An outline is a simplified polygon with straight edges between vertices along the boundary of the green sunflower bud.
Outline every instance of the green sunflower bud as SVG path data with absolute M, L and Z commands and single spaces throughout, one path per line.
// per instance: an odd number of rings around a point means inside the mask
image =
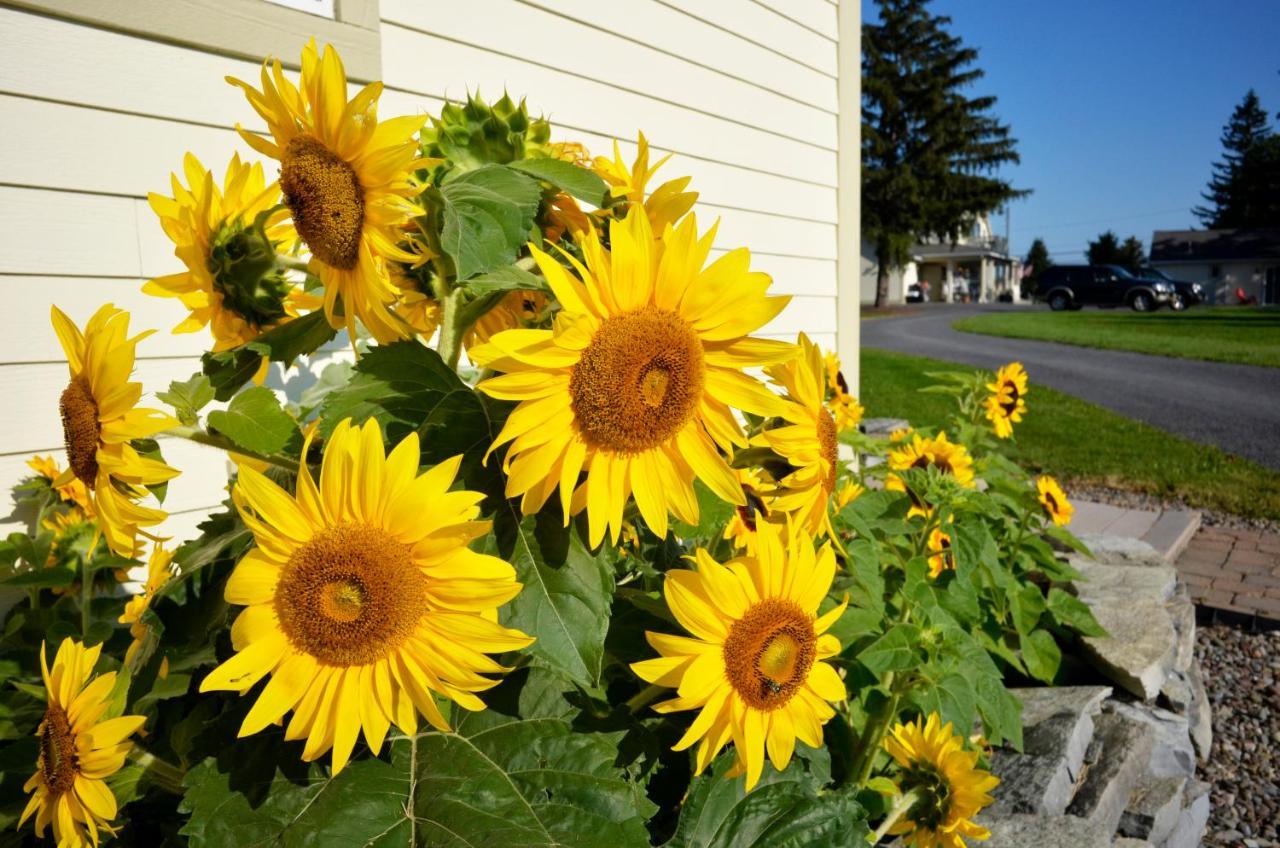
M 524 99 L 516 104 L 505 92 L 502 98 L 490 106 L 478 94 L 470 95 L 464 104 L 447 103 L 439 118 L 432 118 L 433 125 L 421 132 L 423 156 L 445 160 L 432 174 L 432 182 L 438 183 L 443 174 L 451 170 L 469 171 L 486 164 L 506 164 L 518 160 L 549 155 L 550 123 L 543 118 L 530 118 Z
M 266 234 L 262 225 L 256 222 L 248 226 L 237 221 L 224 223 L 219 229 L 211 245 L 208 264 L 215 290 L 223 296 L 223 307 L 232 310 L 250 324 L 259 327 L 268 327 L 286 317 L 285 300 L 293 286 L 277 263 L 276 247 Z

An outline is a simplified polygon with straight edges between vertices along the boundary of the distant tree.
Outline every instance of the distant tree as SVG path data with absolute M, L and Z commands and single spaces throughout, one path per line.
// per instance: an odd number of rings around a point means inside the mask
M 1088 241 L 1086 253 L 1088 264 L 1122 264 L 1122 249 L 1117 235 L 1109 230 L 1099 235 L 1096 241 Z
M 1194 208 L 1193 212 L 1208 228 L 1233 228 L 1265 225 L 1253 220 L 1248 214 L 1246 196 L 1251 193 L 1252 187 L 1242 172 L 1244 162 L 1251 149 L 1271 135 L 1269 116 L 1263 108 L 1255 91 L 1251 88 L 1232 114 L 1221 135 L 1223 158 L 1212 165 L 1212 174 L 1206 191 L 1201 194 L 1208 204 Z
M 1130 270 L 1136 270 L 1146 264 L 1146 256 L 1142 240 L 1134 236 L 1129 236 L 1120 247 L 1120 261 L 1117 263 Z
M 1022 283 L 1023 295 L 1024 297 L 1038 288 L 1040 277 L 1053 263 L 1047 247 L 1042 238 L 1035 238 L 1032 243 L 1024 260 L 1026 271 Z
M 992 211 L 1010 199 L 1025 194 L 992 175 L 1001 165 L 1020 161 L 1008 127 L 991 114 L 995 97 L 967 97 L 963 90 L 985 75 L 975 64 L 979 54 L 947 31 L 952 19 L 928 12 L 929 0 L 879 0 L 879 23 L 863 25 L 862 225 L 864 236 L 874 244 L 878 269 L 876 306 L 885 303 L 890 272 L 906 263 L 911 246 L 927 235 L 956 239 L 971 226 L 975 217 Z
M 1223 220 L 1223 227 L 1266 228 L 1280 228 L 1280 135 L 1272 135 L 1254 143 L 1242 159 L 1237 174 L 1237 190 Z

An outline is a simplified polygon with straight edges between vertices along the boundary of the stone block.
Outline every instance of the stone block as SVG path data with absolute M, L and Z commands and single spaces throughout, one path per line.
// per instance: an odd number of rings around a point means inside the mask
M 1046 815 L 1062 815 L 1073 797 L 1081 772 L 1085 754 L 1093 735 L 1093 716 L 1098 713 L 1101 703 L 1113 691 L 1108 687 L 1064 687 L 1013 690 L 1023 705 L 1024 744 L 1022 753 L 1000 748 L 992 756 L 992 770 L 1002 781 L 993 792 L 995 802 L 990 810 L 996 815 L 1031 813 Z
M 864 418 L 860 428 L 867 436 L 887 437 L 896 430 L 905 430 L 910 426 L 908 420 L 893 418 Z
M 1150 759 L 1155 733 L 1149 725 L 1119 713 L 1105 711 L 1096 719 L 1094 739 L 1086 756 L 1085 777 L 1067 811 L 1071 815 L 1080 817 L 1100 826 L 1109 835 L 1114 835 L 1135 788 L 1145 772 Z
M 1083 652 L 1099 671 L 1109 679 L 1143 700 L 1153 700 L 1159 693 L 1168 675 L 1176 649 L 1176 637 L 1173 625 L 1163 601 L 1132 598 L 1088 602 L 1099 624 L 1109 632 L 1106 637 L 1087 637 L 1083 639 Z
M 1208 757 L 1212 744 L 1212 713 L 1199 666 L 1194 664 L 1184 672 L 1172 671 L 1161 691 L 1161 698 L 1171 711 L 1187 718 L 1191 738 L 1198 756 L 1202 761 Z
M 1111 848 L 1113 832 L 1098 824 L 1084 819 L 1071 816 L 1044 817 L 1025 814 L 993 820 L 985 820 L 980 817 L 979 821 L 991 830 L 991 840 L 977 844 L 986 848 Z
M 1112 844 L 1112 848 L 1154 848 L 1153 843 L 1146 840 L 1126 837 L 1119 837 Z
M 1124 717 L 1131 721 L 1144 724 L 1150 728 L 1153 734 L 1153 743 L 1147 772 L 1154 776 L 1175 776 L 1194 777 L 1196 757 L 1190 734 L 1189 722 L 1185 716 L 1145 704 L 1127 704 L 1112 700 L 1106 704 L 1105 710 Z
M 1188 779 L 1184 777 L 1159 777 L 1148 775 L 1140 779 L 1120 820 L 1119 832 L 1125 836 L 1145 839 L 1156 844 L 1162 844 L 1173 832 L 1179 821 L 1183 807 L 1184 789 Z
M 1162 848 L 1198 848 L 1205 834 L 1210 810 L 1210 785 L 1199 781 L 1192 781 L 1185 790 L 1184 806 L 1174 830 Z
M 1175 595 L 1169 602 L 1166 607 L 1173 625 L 1176 638 L 1173 669 L 1184 673 L 1194 663 L 1194 655 L 1196 624 L 1196 615 L 1195 606 L 1186 595 L 1184 586 L 1182 591 Z
M 1140 539 L 1130 537 L 1108 534 L 1078 533 L 1080 539 L 1090 550 L 1097 561 L 1110 564 L 1138 566 L 1167 566 L 1167 562 L 1159 551 L 1150 544 Z
M 1068 557 L 1069 564 L 1082 574 L 1084 580 L 1074 581 L 1077 593 L 1084 601 L 1140 600 L 1164 603 L 1173 599 L 1177 584 L 1177 573 L 1175 569 L 1164 564 L 1146 566 L 1096 561 L 1076 555 Z

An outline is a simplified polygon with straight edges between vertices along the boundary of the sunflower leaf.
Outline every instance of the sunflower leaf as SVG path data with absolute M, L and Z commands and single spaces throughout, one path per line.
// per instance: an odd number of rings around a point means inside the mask
M 529 176 L 501 165 L 487 165 L 462 174 L 439 188 L 438 192 L 443 202 L 441 247 L 453 262 L 458 280 L 466 280 L 478 274 L 513 263 L 520 247 L 528 240 L 541 195 L 538 183 Z
M 155 397 L 171 406 L 182 423 L 189 426 L 197 423 L 199 411 L 214 399 L 214 389 L 208 377 L 202 373 L 194 375 L 186 381 L 171 381 L 169 390 L 165 392 L 157 392 Z
M 335 334 L 323 312 L 319 310 L 304 316 L 293 319 L 262 334 L 252 341 L 228 350 L 205 353 L 202 357 L 202 369 L 214 388 L 216 400 L 229 400 L 235 392 L 255 375 L 264 359 L 274 362 L 290 363 L 299 356 L 314 352 L 333 338 Z
M 273 454 L 281 452 L 293 441 L 300 443 L 301 438 L 297 423 L 281 406 L 275 392 L 265 387 L 252 387 L 236 395 L 225 410 L 211 411 L 207 416 L 209 427 L 228 437 L 239 447 L 259 453 Z
M 545 278 L 525 270 L 515 265 L 507 265 L 473 277 L 460 285 L 473 298 L 497 293 L 513 291 L 534 291 L 549 292 L 550 288 Z
M 592 171 L 569 162 L 547 158 L 538 158 L 517 161 L 510 163 L 510 167 L 524 172 L 552 184 L 573 196 L 597 207 L 604 205 L 607 186 L 604 181 Z

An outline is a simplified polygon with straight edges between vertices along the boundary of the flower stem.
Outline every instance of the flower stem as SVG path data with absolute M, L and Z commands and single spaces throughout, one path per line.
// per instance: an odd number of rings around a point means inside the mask
M 135 747 L 131 751 L 129 757 L 139 764 L 143 766 L 146 777 L 156 786 L 168 792 L 180 796 L 184 794 L 183 784 L 185 776 L 184 770 L 139 748 Z
M 193 442 L 266 462 L 295 473 L 299 471 L 299 464 L 295 459 L 274 454 L 267 454 L 247 449 L 237 445 L 229 439 L 219 434 L 206 431 L 195 427 L 181 425 L 167 430 L 164 434 L 186 439 Z
M 662 694 L 667 691 L 667 687 L 660 686 L 656 684 L 650 684 L 634 696 L 624 703 L 631 713 L 637 713 Z
M 904 815 L 920 800 L 919 789 L 913 789 L 900 796 L 878 828 L 872 835 L 870 842 L 873 846 L 879 842 L 898 821 Z
M 309 266 L 309 262 L 289 255 L 276 253 L 276 261 L 279 266 L 292 270 L 304 272 L 308 272 Z

